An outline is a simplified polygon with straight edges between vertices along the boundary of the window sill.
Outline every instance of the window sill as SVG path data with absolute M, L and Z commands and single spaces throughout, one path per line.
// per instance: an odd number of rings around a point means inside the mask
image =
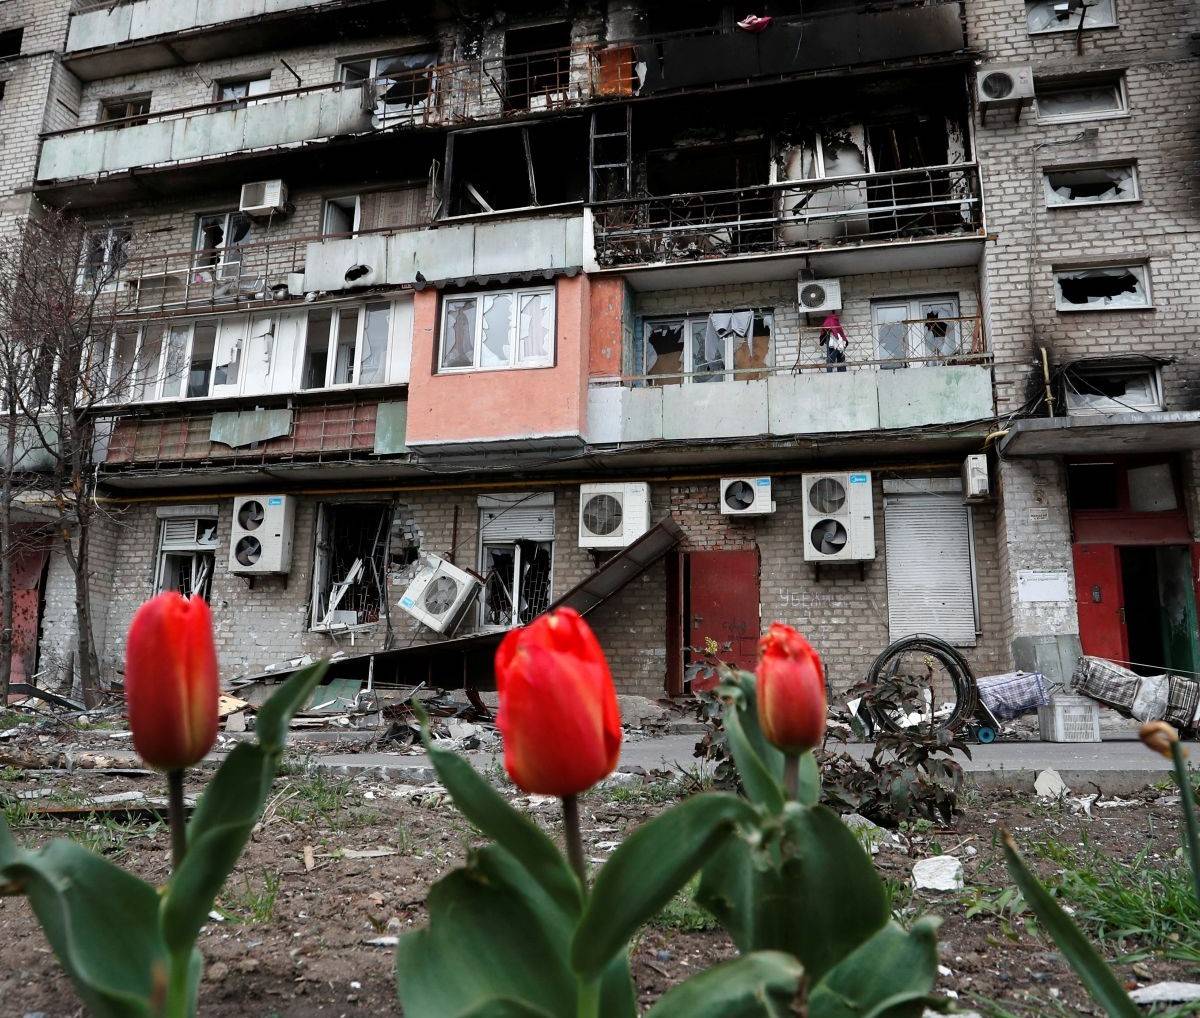
M 363 632 L 372 630 L 381 624 L 383 620 L 378 620 L 374 622 L 362 623 L 350 625 L 311 626 L 308 631 L 313 634 L 328 635 Z
M 513 366 L 509 365 L 493 367 L 465 367 L 439 368 L 434 377 L 445 376 L 500 373 L 509 372 L 545 370 L 555 368 L 556 364 L 554 362 L 542 364 Z
M 1073 314 L 1095 312 L 1106 313 L 1155 311 L 1157 307 L 1153 304 L 1137 306 L 1101 307 L 1079 307 L 1073 306 L 1063 307 L 1056 305 L 1055 310 L 1059 313 Z
M 1113 31 L 1119 28 L 1120 24 L 1114 23 L 1106 25 L 1096 25 L 1086 26 L 1081 29 L 1079 26 L 1033 30 L 1028 30 L 1028 34 L 1032 39 L 1044 36 L 1069 35 L 1075 35 L 1081 31 L 1086 32 L 1094 32 Z
M 1106 201 L 1081 201 L 1058 204 L 1047 204 L 1043 206 L 1049 211 L 1073 210 L 1083 208 L 1092 208 L 1112 206 L 1124 206 L 1141 204 L 1144 200 L 1140 197 Z

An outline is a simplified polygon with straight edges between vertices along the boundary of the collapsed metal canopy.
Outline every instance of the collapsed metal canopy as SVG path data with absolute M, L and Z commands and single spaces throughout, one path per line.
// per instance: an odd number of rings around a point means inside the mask
M 999 445 L 1002 456 L 1025 457 L 1049 455 L 1155 453 L 1200 449 L 1200 411 L 1183 412 L 1151 412 L 1029 419 L 1014 422 Z
M 328 679 L 356 679 L 364 682 L 370 676 L 376 685 L 416 685 L 422 682 L 433 688 L 494 689 L 493 660 L 494 651 L 508 630 L 494 630 L 428 643 L 340 658 L 332 662 L 328 672 Z M 684 531 L 669 517 L 657 524 L 630 545 L 617 553 L 549 605 L 547 611 L 569 606 L 585 616 L 619 592 L 682 541 Z M 251 679 L 281 681 L 299 669 L 293 668 L 257 674 Z

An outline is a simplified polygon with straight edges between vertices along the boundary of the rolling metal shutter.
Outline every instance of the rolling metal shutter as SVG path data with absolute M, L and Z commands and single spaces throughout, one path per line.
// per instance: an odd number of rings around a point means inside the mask
M 490 508 L 481 510 L 481 539 L 483 543 L 505 542 L 521 539 L 549 541 L 554 539 L 554 509 L 550 506 L 519 506 L 510 509 Z
M 917 633 L 928 633 L 958 645 L 975 645 L 977 629 L 970 512 L 958 495 L 886 495 L 884 505 L 889 626 L 891 641 Z

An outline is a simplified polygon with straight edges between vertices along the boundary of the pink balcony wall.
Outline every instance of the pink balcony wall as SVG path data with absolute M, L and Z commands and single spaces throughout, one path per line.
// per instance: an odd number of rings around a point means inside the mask
M 585 434 L 591 303 L 589 281 L 586 276 L 560 277 L 556 282 L 556 357 L 554 366 L 543 368 L 440 373 L 436 372 L 441 296 L 436 290 L 425 290 L 415 294 L 413 349 L 406 442 L 410 447 L 439 446 L 534 439 L 580 439 Z

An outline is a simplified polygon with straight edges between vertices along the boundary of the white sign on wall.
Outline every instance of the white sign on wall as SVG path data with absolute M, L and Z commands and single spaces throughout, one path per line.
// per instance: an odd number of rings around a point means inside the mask
M 1023 603 L 1040 602 L 1066 602 L 1070 601 L 1069 577 L 1066 571 L 1023 570 L 1018 572 L 1018 600 Z

